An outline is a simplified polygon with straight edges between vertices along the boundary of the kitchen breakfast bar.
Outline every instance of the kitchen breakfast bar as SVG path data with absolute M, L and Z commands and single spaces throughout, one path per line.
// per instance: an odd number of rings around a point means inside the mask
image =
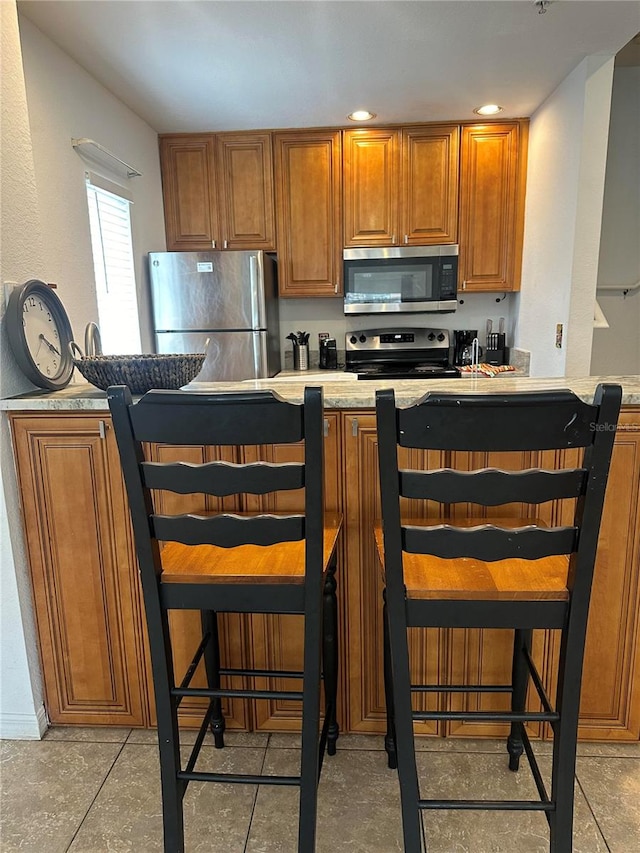
M 383 733 L 385 720 L 382 650 L 382 580 L 373 538 L 374 521 L 380 516 L 374 393 L 378 387 L 394 387 L 399 405 L 410 405 L 429 391 L 487 393 L 568 388 L 590 403 L 597 382 L 615 382 L 623 386 L 623 406 L 616 436 L 597 559 L 585 656 L 579 737 L 584 740 L 636 742 L 640 739 L 640 377 L 514 378 L 361 382 L 338 376 L 312 374 L 237 383 L 192 384 L 193 391 L 222 392 L 271 388 L 288 401 L 301 402 L 305 385 L 323 384 L 325 408 L 325 498 L 327 510 L 342 512 L 344 521 L 338 568 L 340 635 L 339 723 L 345 733 Z M 36 392 L 0 401 L 11 423 L 48 714 L 51 724 L 151 727 L 156 721 L 142 600 L 122 478 L 105 393 L 89 385 L 73 385 L 54 393 Z M 511 676 L 511 632 L 474 629 L 431 629 L 409 638 L 416 677 L 442 684 L 507 682 Z M 221 639 L 223 666 L 281 670 L 300 668 L 303 637 L 296 617 L 227 614 Z M 296 731 L 301 709 L 291 701 L 230 699 L 224 711 L 229 730 Z M 537 453 L 486 453 L 482 459 L 459 452 L 412 451 L 411 462 L 433 468 L 495 467 L 515 470 L 537 466 Z M 428 721 L 417 725 L 419 733 L 434 737 L 494 737 L 506 734 L 504 723 Z M 183 670 L 197 643 L 199 624 L 195 613 L 177 612 L 171 626 L 177 650 L 176 670 Z M 228 447 L 215 457 L 227 461 L 300 461 L 297 445 L 278 448 Z M 533 656 L 547 688 L 554 684 L 559 644 L 554 631 L 535 632 Z M 279 492 L 260 499 L 259 508 L 271 512 L 301 510 L 302 492 Z M 450 698 L 462 711 L 499 709 L 507 697 L 485 695 Z M 570 501 L 557 501 L 535 508 L 535 515 L 552 524 L 562 523 Z M 534 506 L 511 504 L 482 514 L 532 516 Z M 180 721 L 186 726 L 198 726 L 201 710 L 184 702 Z M 408 516 L 442 514 L 433 507 L 416 501 L 406 507 Z M 214 511 L 221 504 L 203 496 L 200 505 L 184 505 L 184 512 Z M 213 461 L 211 448 L 192 447 L 193 461 Z M 171 448 L 156 445 L 152 450 L 157 460 L 170 461 Z M 548 739 L 546 724 L 530 724 L 531 736 Z M 175 511 L 183 497 L 163 496 Z M 438 698 L 424 698 L 425 708 L 433 710 Z

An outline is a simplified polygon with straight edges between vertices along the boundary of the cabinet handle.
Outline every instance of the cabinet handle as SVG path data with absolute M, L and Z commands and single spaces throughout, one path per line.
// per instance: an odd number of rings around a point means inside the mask
M 358 429 L 359 427 L 357 418 L 352 418 L 352 436 L 357 437 L 358 433 Z
M 338 283 L 334 284 L 334 293 L 337 294 L 338 292 Z
M 106 433 L 108 426 L 104 420 L 100 420 L 98 424 L 99 437 L 102 439 L 106 439 Z
M 229 248 L 228 247 L 228 241 L 226 240 L 224 240 L 223 247 L 225 249 Z
M 212 248 L 216 249 L 216 241 L 214 240 L 212 240 Z
M 462 290 L 466 290 L 466 285 L 467 283 L 465 279 L 462 283 Z
M 406 233 L 404 236 L 404 243 L 407 244 L 408 244 L 409 240 L 408 236 Z
M 393 234 L 391 240 L 392 244 L 395 244 L 396 242 L 396 236 L 397 235 Z
M 324 420 L 324 427 L 323 431 L 324 433 L 324 437 L 328 437 L 329 433 L 330 425 L 329 421 L 326 417 Z

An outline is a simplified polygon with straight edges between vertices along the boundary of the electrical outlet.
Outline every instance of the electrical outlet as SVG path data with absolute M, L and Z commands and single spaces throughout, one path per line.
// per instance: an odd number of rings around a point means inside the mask
M 563 344 L 563 325 L 564 324 L 560 323 L 556 325 L 556 331 L 555 344 L 556 348 L 561 349 Z

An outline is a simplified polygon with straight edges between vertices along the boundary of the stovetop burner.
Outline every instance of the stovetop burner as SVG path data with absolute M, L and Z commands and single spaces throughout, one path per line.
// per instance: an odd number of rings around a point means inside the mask
M 357 374 L 357 379 L 381 379 L 386 378 L 403 379 L 458 378 L 461 372 L 450 364 L 449 331 L 440 329 L 420 328 L 393 328 L 364 330 L 347 333 L 345 350 L 346 354 L 346 370 Z

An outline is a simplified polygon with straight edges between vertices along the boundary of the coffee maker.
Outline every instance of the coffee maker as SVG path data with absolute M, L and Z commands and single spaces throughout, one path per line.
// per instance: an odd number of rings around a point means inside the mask
M 454 345 L 453 362 L 455 366 L 462 366 L 471 365 L 473 360 L 472 345 L 475 338 L 477 338 L 477 330 L 454 330 Z

